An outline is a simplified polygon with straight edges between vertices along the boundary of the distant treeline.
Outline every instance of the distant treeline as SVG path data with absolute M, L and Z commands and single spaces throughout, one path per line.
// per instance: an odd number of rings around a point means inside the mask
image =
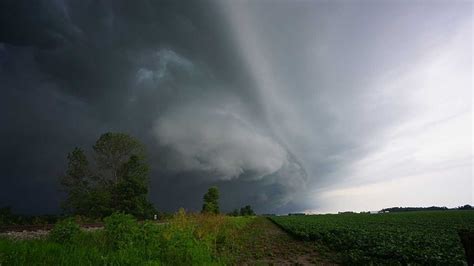
M 63 213 L 61 214 L 30 215 L 13 213 L 11 206 L 5 207 L 0 207 L 0 226 L 25 225 L 39 225 L 54 224 L 63 219 L 70 217 L 74 217 L 75 221 L 80 224 L 89 223 L 95 223 L 102 222 L 102 218 L 97 218 L 79 215 L 72 215 Z M 175 213 L 172 212 L 168 212 L 156 211 L 156 220 L 164 220 L 171 219 Z
M 394 207 L 382 209 L 381 212 L 400 212 L 419 211 L 437 211 L 456 210 L 473 210 L 474 208 L 470 205 L 463 205 L 465 206 L 460 206 L 456 208 L 451 208 L 434 206 L 428 207 Z
M 13 213 L 10 207 L 0 207 L 0 225 L 27 225 L 25 224 L 33 225 L 55 224 L 62 216 L 56 215 L 19 215 Z

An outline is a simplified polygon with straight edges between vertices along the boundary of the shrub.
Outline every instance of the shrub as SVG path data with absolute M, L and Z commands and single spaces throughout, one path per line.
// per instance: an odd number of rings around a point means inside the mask
M 117 249 L 121 249 L 132 246 L 139 240 L 139 226 L 136 220 L 132 215 L 120 213 L 115 213 L 110 216 L 104 219 L 105 231 L 106 238 L 108 243 L 112 248 Z
M 198 224 L 192 215 L 186 214 L 185 210 L 181 208 L 173 217 L 168 224 L 162 227 L 161 241 L 162 245 L 160 250 L 161 254 L 161 259 L 164 264 L 183 265 L 205 265 L 212 264 L 213 260 L 212 253 L 208 242 L 203 239 L 197 239 L 196 235 Z
M 163 230 L 160 229 L 160 225 L 158 225 L 155 223 L 150 221 L 146 221 L 140 226 L 139 235 L 139 239 L 140 243 L 150 249 L 151 248 L 158 248 L 159 243 L 162 233 Z
M 62 244 L 71 242 L 72 240 L 78 236 L 81 232 L 79 225 L 75 222 L 73 218 L 67 218 L 57 223 L 51 231 L 49 235 L 50 240 L 54 242 L 60 243 Z

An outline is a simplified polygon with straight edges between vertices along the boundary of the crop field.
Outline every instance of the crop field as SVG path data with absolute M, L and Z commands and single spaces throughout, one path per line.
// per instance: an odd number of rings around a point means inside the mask
M 434 212 L 413 212 L 378 214 L 350 214 L 271 217 L 273 221 L 286 231 L 301 239 L 315 241 L 315 245 L 321 245 L 336 253 L 342 262 L 348 264 L 364 264 L 368 263 L 399 264 L 466 265 L 464 251 L 458 234 L 458 230 L 474 230 L 474 211 L 438 211 Z

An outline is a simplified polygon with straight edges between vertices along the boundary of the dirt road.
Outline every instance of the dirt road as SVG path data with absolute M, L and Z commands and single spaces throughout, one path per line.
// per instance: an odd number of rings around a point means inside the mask
M 268 219 L 263 217 L 258 217 L 250 224 L 241 237 L 243 251 L 238 260 L 240 265 L 338 265 L 325 259 L 324 259 L 318 251 L 314 243 L 297 240 L 292 237 L 282 230 Z

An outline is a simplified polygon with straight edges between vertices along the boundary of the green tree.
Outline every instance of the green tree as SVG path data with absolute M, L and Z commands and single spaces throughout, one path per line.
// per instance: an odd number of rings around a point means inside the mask
M 255 214 L 255 213 L 251 207 L 250 205 L 246 205 L 246 206 L 240 209 L 240 215 L 243 216 L 254 216 Z
M 115 187 L 114 196 L 115 210 L 131 214 L 135 216 L 144 217 L 151 217 L 155 211 L 147 199 L 148 189 L 147 182 L 148 184 L 148 176 L 149 168 L 139 156 L 132 155 L 129 161 L 122 166 L 120 173 L 121 178 Z
M 239 216 L 240 215 L 239 211 L 240 210 L 236 208 L 237 209 L 235 209 L 231 212 L 227 215 L 234 216 Z
M 204 196 L 203 199 L 204 201 L 201 213 L 219 214 L 219 202 L 218 204 L 219 196 L 219 192 L 217 187 L 215 186 L 214 186 L 209 188 L 207 192 Z
M 87 158 L 82 149 L 77 147 L 67 156 L 68 162 L 68 168 L 65 175 L 61 176 L 61 184 L 68 195 L 67 199 L 63 203 L 63 208 L 72 211 L 77 214 L 82 215 L 86 215 L 90 207 L 88 202 L 91 177 Z
M 118 182 L 120 178 L 119 173 L 118 173 L 123 164 L 127 162 L 130 158 L 133 155 L 143 159 L 145 158 L 144 146 L 136 139 L 124 133 L 109 133 L 102 134 L 93 147 L 97 164 L 100 170 L 102 170 L 101 176 L 104 181 Z
M 151 203 L 147 200 L 148 188 L 148 167 L 145 161 L 145 155 L 144 148 L 138 140 L 126 134 L 120 133 L 104 133 L 93 146 L 96 169 L 92 170 L 82 149 L 76 148 L 68 155 L 68 168 L 65 175 L 61 178 L 61 183 L 68 194 L 63 206 L 66 210 L 74 214 L 97 217 L 107 216 L 117 211 L 129 213 L 139 217 L 150 216 L 154 210 Z

